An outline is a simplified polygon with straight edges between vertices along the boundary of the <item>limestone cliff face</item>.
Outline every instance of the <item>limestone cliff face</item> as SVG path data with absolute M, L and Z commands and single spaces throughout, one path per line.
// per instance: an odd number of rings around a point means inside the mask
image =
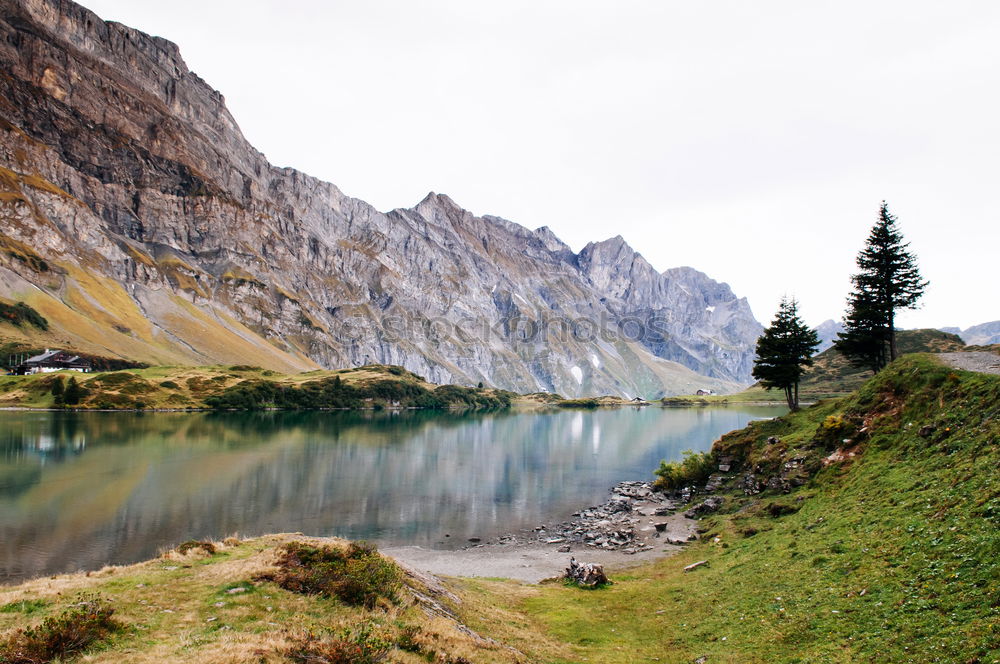
M 0 0 L 0 295 L 27 300 L 53 322 L 52 342 L 161 363 L 252 363 L 286 370 L 378 363 L 402 364 L 436 382 L 485 383 L 520 391 L 553 390 L 570 395 L 602 393 L 651 396 L 709 387 L 722 390 L 749 380 L 754 341 L 761 329 L 744 300 L 692 268 L 658 272 L 620 238 L 589 245 L 577 256 L 546 227 L 533 231 L 495 216 L 476 217 L 445 196 L 431 193 L 413 208 L 384 213 L 328 184 L 292 169 L 274 167 L 245 140 L 220 95 L 186 67 L 175 44 L 102 19 L 68 0 Z

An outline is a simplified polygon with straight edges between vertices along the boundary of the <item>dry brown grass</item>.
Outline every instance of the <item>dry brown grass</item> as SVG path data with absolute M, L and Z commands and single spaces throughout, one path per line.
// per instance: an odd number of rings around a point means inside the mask
M 422 662 L 523 663 L 529 658 L 499 643 L 483 637 L 459 622 L 468 616 L 484 627 L 495 627 L 498 620 L 512 623 L 504 632 L 523 645 L 531 645 L 530 626 L 508 608 L 491 606 L 491 600 L 477 592 L 452 593 L 433 578 L 406 573 L 399 603 L 371 610 L 348 606 L 337 600 L 288 592 L 272 583 L 251 580 L 276 569 L 280 546 L 295 540 L 317 546 L 347 546 L 344 540 L 285 534 L 245 540 L 233 537 L 211 542 L 217 553 L 209 555 L 203 547 L 192 547 L 182 555 L 175 547 L 154 560 L 124 567 L 107 567 L 97 571 L 35 579 L 13 587 L 0 588 L 0 606 L 25 600 L 44 599 L 46 608 L 26 619 L 33 625 L 65 609 L 79 592 L 97 593 L 113 601 L 115 616 L 129 628 L 104 649 L 86 654 L 83 661 L 99 663 L 134 662 L 138 664 L 189 662 L 225 663 L 240 662 L 287 662 L 287 651 L 308 632 L 333 638 L 367 623 L 392 643 L 391 660 L 401 664 Z M 0 612 L 0 634 L 25 625 L 25 615 Z M 512 600 L 522 592 L 517 584 L 514 593 L 506 596 Z

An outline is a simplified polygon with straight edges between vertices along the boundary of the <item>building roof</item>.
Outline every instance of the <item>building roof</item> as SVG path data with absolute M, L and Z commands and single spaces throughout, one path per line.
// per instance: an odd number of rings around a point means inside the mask
M 84 365 L 90 365 L 90 361 L 75 355 L 70 355 L 60 350 L 54 350 L 46 349 L 45 352 L 31 357 L 25 360 L 23 364 L 27 365 L 30 364 L 37 365 L 54 364 L 65 365 L 69 364 Z
M 62 352 L 58 350 L 51 350 L 47 349 L 44 353 L 30 357 L 25 360 L 25 363 L 41 363 L 52 358 Z

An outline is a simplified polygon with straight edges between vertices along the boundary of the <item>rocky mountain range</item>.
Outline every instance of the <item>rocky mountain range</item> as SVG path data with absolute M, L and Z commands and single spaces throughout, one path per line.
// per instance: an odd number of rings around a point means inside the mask
M 820 345 L 817 347 L 816 354 L 820 353 L 833 346 L 834 342 L 838 338 L 838 334 L 842 333 L 844 329 L 843 323 L 832 319 L 828 319 L 814 328 L 820 340 Z
M 957 327 L 952 327 L 940 328 L 942 331 L 958 335 L 967 345 L 985 345 L 1000 344 L 1000 321 L 993 321 L 972 326 L 964 330 Z
M 523 392 L 546 390 L 572 395 L 604 393 L 646 397 L 691 392 L 700 387 L 724 391 L 749 382 L 756 339 L 762 329 L 747 304 L 726 286 L 687 266 L 659 272 L 620 237 L 589 244 L 577 254 L 545 227 L 533 231 L 499 217 L 474 215 L 443 195 L 431 193 L 413 208 L 383 212 L 295 169 L 274 167 L 244 139 L 221 94 L 188 69 L 174 43 L 101 18 L 68 0 L 0 0 L 0 297 L 28 303 L 49 320 L 50 331 L 32 341 L 163 364 L 247 363 L 287 371 L 377 363 L 399 364 L 436 382 L 483 383 Z M 16 341 L 25 332 L 5 326 L 0 335 Z

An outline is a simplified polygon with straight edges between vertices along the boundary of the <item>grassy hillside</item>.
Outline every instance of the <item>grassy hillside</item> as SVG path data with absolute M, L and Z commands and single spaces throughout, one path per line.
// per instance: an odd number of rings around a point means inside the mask
M 843 396 L 857 389 L 874 375 L 870 370 L 852 366 L 848 360 L 835 349 L 831 347 L 816 355 L 812 366 L 808 368 L 800 384 L 800 399 L 807 402 Z M 902 330 L 898 332 L 898 346 L 900 354 L 949 352 L 963 350 L 964 342 L 956 335 L 932 329 Z M 666 397 L 662 402 L 667 405 L 705 405 L 730 403 L 775 402 L 784 403 L 784 397 L 780 390 L 766 390 L 757 384 L 738 393 L 729 395 Z
M 376 365 L 333 371 L 319 370 L 296 374 L 282 374 L 258 367 L 236 365 L 227 367 L 154 367 L 88 374 L 68 372 L 0 377 L 0 407 L 60 408 L 53 386 L 61 380 L 64 391 L 70 379 L 77 380 L 85 393 L 78 403 L 66 407 L 90 409 L 176 409 L 197 408 L 256 409 L 272 407 L 298 409 L 325 408 L 440 407 L 507 407 L 513 394 L 499 390 L 469 388 L 451 385 L 437 386 L 400 367 Z
M 846 358 L 832 347 L 814 357 L 814 365 L 809 368 L 800 384 L 800 394 L 820 398 L 830 394 L 842 394 L 851 392 L 859 388 L 873 374 L 870 370 L 852 366 Z M 897 339 L 899 354 L 951 352 L 962 350 L 966 344 L 956 335 L 932 329 L 900 330 Z
M 679 556 L 615 576 L 616 585 L 596 593 L 549 585 L 513 605 L 544 626 L 544 632 L 574 645 L 574 656 L 553 661 L 629 662 L 641 661 L 690 662 L 706 654 L 708 662 L 996 662 L 1000 657 L 1000 539 L 1000 378 L 947 369 L 925 354 L 904 357 L 849 398 L 824 403 L 780 419 L 758 423 L 718 440 L 713 455 L 734 457 L 738 466 L 721 493 L 726 499 L 721 512 L 701 522 L 702 539 Z M 748 496 L 740 485 L 748 471 L 764 491 Z M 701 559 L 709 563 L 687 574 L 682 568 Z M 786 490 L 765 488 L 769 479 Z
M 758 422 L 720 438 L 710 454 L 713 465 L 726 457 L 733 467 L 719 493 L 724 499 L 722 510 L 700 521 L 701 537 L 679 555 L 613 574 L 613 585 L 589 592 L 554 581 L 533 586 L 501 580 L 456 579 L 431 594 L 424 581 L 407 579 L 402 602 L 363 609 L 321 596 L 300 596 L 259 577 L 279 557 L 281 540 L 270 538 L 227 545 L 214 554 L 194 552 L 119 570 L 38 580 L 0 592 L 0 629 L 40 622 L 67 609 L 80 589 L 110 597 L 126 628 L 92 651 L 89 661 L 241 661 L 251 652 L 262 661 L 291 661 L 288 648 L 302 638 L 291 617 L 322 634 L 364 624 L 390 642 L 393 661 L 486 662 L 496 661 L 721 663 L 824 662 L 993 663 L 1000 657 L 1000 377 L 947 369 L 927 354 L 906 355 L 849 397 L 827 401 L 783 418 Z M 438 598 L 456 617 L 427 618 L 413 592 Z M 683 568 L 700 560 L 707 563 L 687 573 Z M 416 652 L 406 649 L 414 639 L 421 644 Z

